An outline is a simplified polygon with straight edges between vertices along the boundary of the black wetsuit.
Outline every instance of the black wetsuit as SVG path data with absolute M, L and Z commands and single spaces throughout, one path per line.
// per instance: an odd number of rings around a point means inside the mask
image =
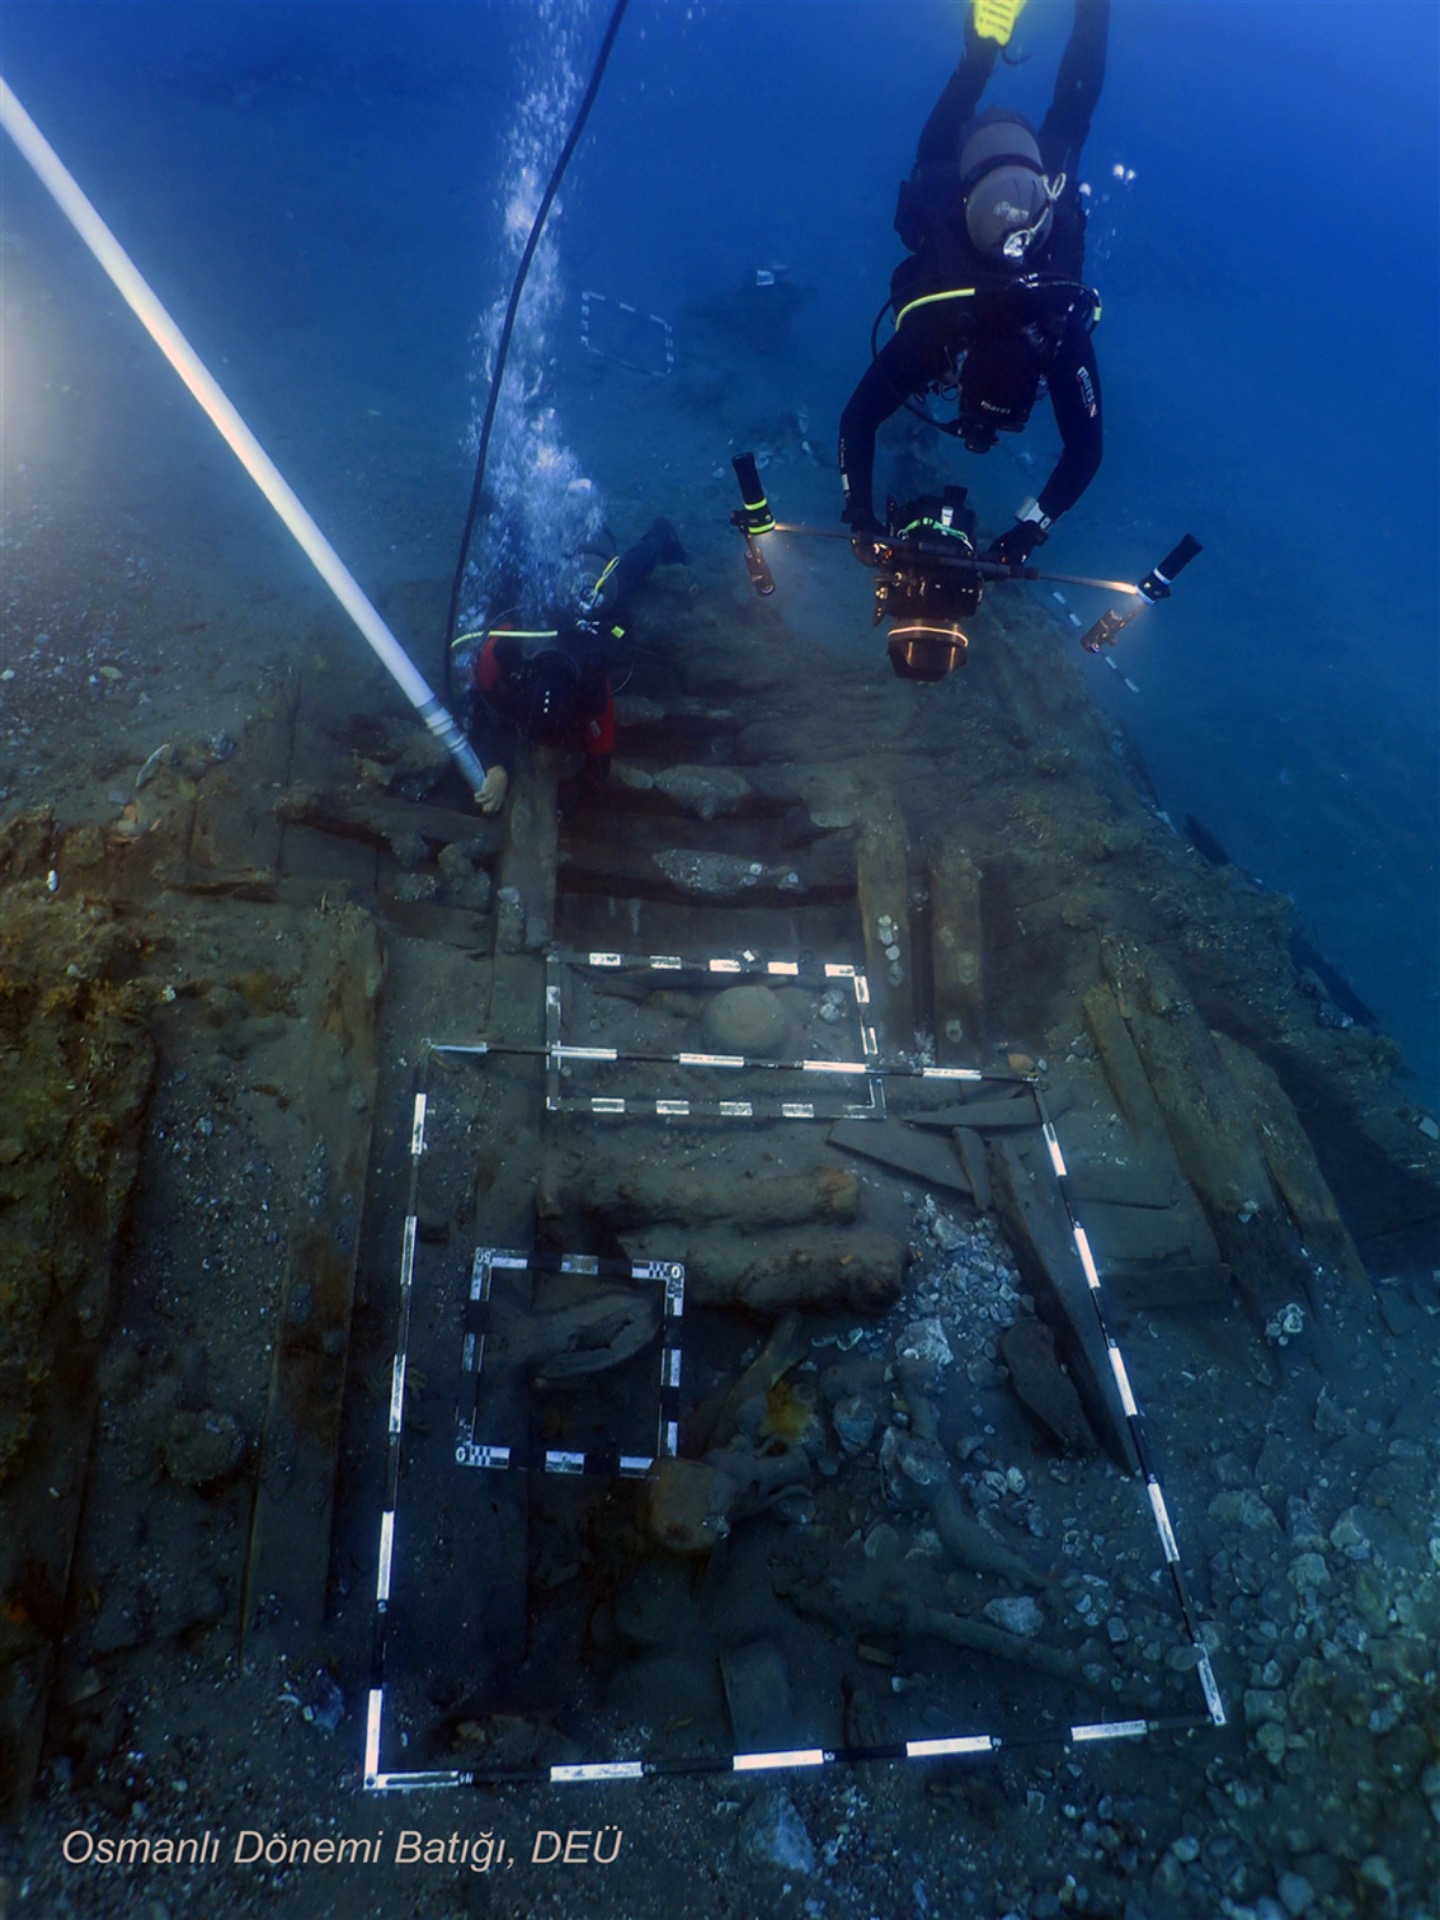
M 504 629 L 491 630 L 473 658 L 465 732 L 484 767 L 498 766 L 513 774 L 516 739 L 520 734 L 582 752 L 582 779 L 597 786 L 608 773 L 616 732 L 611 670 L 628 637 L 627 604 L 632 592 L 657 565 L 684 562 L 685 552 L 670 522 L 660 519 L 637 543 L 602 568 L 580 611 L 556 615 L 553 629 L 521 635 Z
M 844 518 L 859 529 L 874 525 L 873 478 L 876 431 L 905 401 L 930 389 L 954 389 L 967 353 L 1015 351 L 1029 357 L 1049 393 L 1064 452 L 1037 498 L 1046 523 L 1074 505 L 1099 469 L 1102 441 L 1100 381 L 1090 339 L 1091 305 L 1058 288 L 1053 295 L 1017 290 L 1016 279 L 976 253 L 966 231 L 957 162 L 962 132 L 973 119 L 998 51 L 995 42 L 980 39 L 967 18 L 965 54 L 934 107 L 919 140 L 915 172 L 902 190 L 896 228 L 915 250 L 891 279 L 898 329 L 873 360 L 845 408 L 840 425 L 839 463 L 846 496 Z M 1049 233 L 1024 262 L 1023 277 L 1079 283 L 1083 267 L 1085 220 L 1078 175 L 1078 162 L 1103 81 L 1109 0 L 1076 0 L 1075 21 L 1037 144 L 1048 176 L 1067 175 Z M 979 288 L 978 298 L 941 299 L 905 310 L 909 301 L 959 288 Z

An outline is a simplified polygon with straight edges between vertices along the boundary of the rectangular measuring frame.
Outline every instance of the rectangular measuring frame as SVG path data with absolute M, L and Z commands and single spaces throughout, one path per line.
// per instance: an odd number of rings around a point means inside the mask
M 574 1690 L 594 1660 L 583 1656 L 586 1582 L 554 1545 L 576 1513 L 603 1537 L 626 1525 L 619 1488 L 629 1481 L 632 1500 L 660 1465 L 697 1458 L 705 1447 L 691 1350 L 707 1319 L 688 1302 L 686 1263 L 485 1244 L 457 1249 L 429 1244 L 419 1234 L 421 1184 L 449 1198 L 471 1177 L 475 1140 L 505 1048 L 463 1039 L 430 1048 L 415 1105 L 386 1434 L 386 1488 L 379 1524 L 373 1667 L 367 1702 L 363 1786 L 373 1792 L 463 1788 L 516 1777 L 570 1784 L 684 1772 L 740 1773 L 986 1755 L 1015 1744 L 1087 1748 L 1171 1728 L 1225 1724 L 1225 1710 L 1181 1569 L 1179 1548 L 1130 1373 L 1104 1317 L 1101 1277 L 1075 1206 L 1060 1138 L 1036 1089 L 1038 1158 L 1069 1221 L 1079 1285 L 1092 1306 L 1140 1472 L 1080 1483 L 1086 1523 L 1058 1544 L 1078 1571 L 1081 1613 L 1112 1567 L 1083 1559 L 1087 1527 L 1113 1561 L 1139 1563 L 1147 1524 L 1156 1601 L 1142 1610 L 1158 1656 L 1180 1647 L 1200 1694 L 1200 1711 L 1104 1710 L 1078 1672 L 1006 1670 L 1004 1690 L 936 1676 L 956 1670 L 955 1650 L 907 1629 L 895 1640 L 896 1673 L 930 1669 L 926 1723 L 904 1727 L 905 1695 L 891 1701 L 878 1739 L 840 1738 L 823 1700 L 793 1697 L 782 1738 L 728 1746 L 713 1730 L 693 1746 L 618 1723 L 605 1693 L 586 1703 Z M 885 1081 L 979 1081 L 979 1071 L 884 1064 L 876 1047 L 861 973 L 737 955 L 694 959 L 557 954 L 547 968 L 544 1046 L 508 1050 L 534 1078 L 541 1109 L 574 1134 L 590 1118 L 639 1128 L 653 1151 L 710 1122 L 885 1117 Z M 803 983 L 799 1013 L 824 1043 L 761 1061 L 659 1043 L 720 982 Z M 523 1372 L 503 1365 L 546 1316 L 585 1315 L 599 1296 L 622 1333 L 632 1318 L 655 1330 L 636 1354 L 574 1395 L 543 1394 L 526 1405 Z M 488 1730 L 506 1722 L 503 1686 L 532 1640 L 556 1677 L 555 1710 L 576 1728 L 565 1755 L 498 1748 Z M 472 1707 L 463 1681 L 481 1670 L 493 1676 L 500 1708 Z M 624 1035 L 591 1034 L 613 997 L 591 991 L 595 981 L 621 984 L 614 1003 Z M 503 1588 L 484 1584 L 509 1555 L 522 1611 L 505 1612 Z M 529 1544 L 508 1541 L 506 1530 L 530 1487 Z M 436 1732 L 434 1698 L 450 1690 L 461 1703 Z M 744 1522 L 731 1552 L 749 1552 L 765 1521 Z M 497 1292 L 520 1299 L 507 1335 Z M 424 1379 L 418 1419 L 409 1404 L 416 1378 Z M 1168 1591 L 1172 1628 L 1156 1625 Z

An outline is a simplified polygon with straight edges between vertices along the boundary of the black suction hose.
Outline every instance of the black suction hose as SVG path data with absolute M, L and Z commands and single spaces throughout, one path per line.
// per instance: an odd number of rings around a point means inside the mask
M 628 0 L 617 0 L 588 85 L 537 212 L 518 267 L 501 331 L 479 443 L 476 466 L 447 613 L 444 652 L 444 683 L 448 700 L 453 702 L 451 654 L 468 557 L 481 497 L 490 438 L 493 428 L 508 350 L 526 277 L 547 216 L 595 100 Z

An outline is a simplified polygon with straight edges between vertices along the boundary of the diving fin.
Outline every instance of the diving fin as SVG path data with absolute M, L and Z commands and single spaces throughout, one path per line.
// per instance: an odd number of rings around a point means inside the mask
M 973 14 L 975 30 L 979 38 L 993 40 L 1000 48 L 1008 45 L 1016 22 L 1027 0 L 973 0 Z

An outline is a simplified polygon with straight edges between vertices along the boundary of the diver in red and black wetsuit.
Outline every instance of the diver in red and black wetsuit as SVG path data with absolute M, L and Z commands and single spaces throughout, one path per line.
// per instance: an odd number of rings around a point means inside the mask
M 956 396 L 954 431 L 974 454 L 989 450 L 999 431 L 1021 431 L 1040 392 L 1048 389 L 1064 451 L 1038 496 L 1017 509 L 1016 523 L 995 541 L 986 557 L 1023 566 L 1054 520 L 1076 503 L 1100 466 L 1102 437 L 1100 384 L 1090 336 L 1097 310 L 1094 295 L 1082 283 L 1085 219 L 1077 169 L 1104 78 L 1110 0 L 1076 0 L 1072 32 L 1060 65 L 1053 101 L 1038 132 L 1017 112 L 1001 108 L 976 113 L 1001 43 L 990 36 L 997 13 L 1012 21 L 1020 5 L 980 6 L 966 18 L 964 53 L 921 134 L 914 172 L 902 185 L 895 225 L 911 253 L 891 278 L 896 331 L 874 358 L 841 416 L 839 461 L 853 549 L 869 565 L 877 559 L 873 483 L 876 429 L 903 405 L 929 390 Z
M 616 734 L 611 668 L 628 635 L 627 604 L 633 589 L 658 565 L 684 562 L 685 552 L 671 523 L 659 518 L 638 543 L 605 565 L 577 611 L 543 629 L 527 630 L 498 626 L 488 629 L 472 665 L 465 730 L 487 774 L 477 799 L 483 813 L 496 813 L 503 805 L 512 771 L 516 736 L 581 753 L 581 790 L 596 790 L 608 774 Z

